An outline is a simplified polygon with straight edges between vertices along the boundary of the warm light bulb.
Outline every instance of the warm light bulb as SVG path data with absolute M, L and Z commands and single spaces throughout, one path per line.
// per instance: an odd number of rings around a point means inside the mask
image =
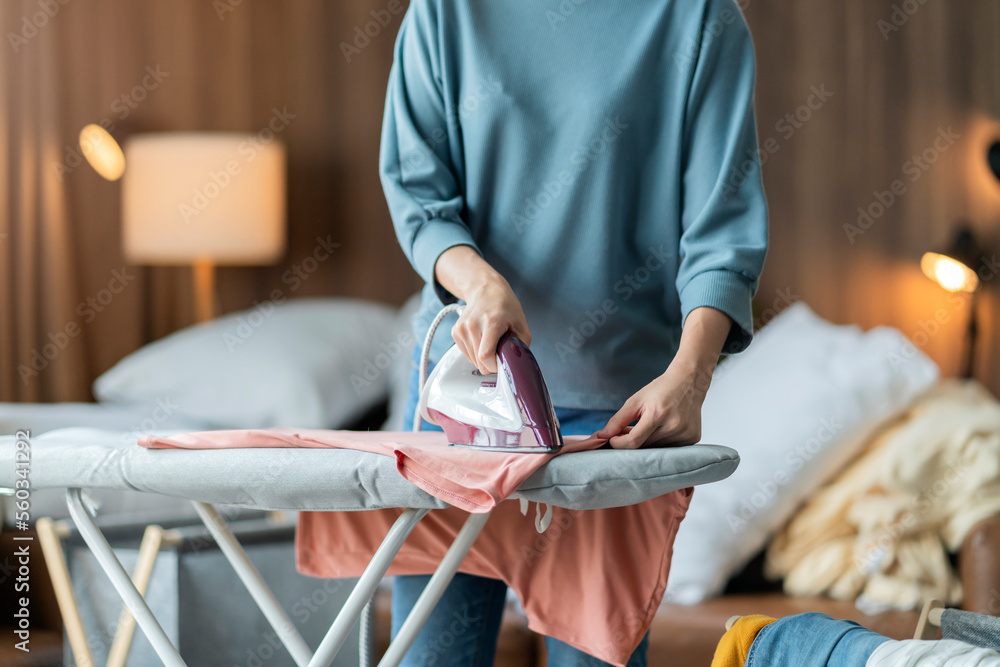
M 973 292 L 978 288 L 979 284 L 978 278 L 974 272 L 964 264 L 950 257 L 936 253 L 927 252 L 921 259 L 921 268 L 925 275 L 936 282 L 944 289 L 954 292 Z
M 109 181 L 118 180 L 123 175 L 125 167 L 125 158 L 122 150 L 114 138 L 103 128 L 95 124 L 89 124 L 81 130 L 79 138 L 80 146 L 84 156 L 97 173 Z

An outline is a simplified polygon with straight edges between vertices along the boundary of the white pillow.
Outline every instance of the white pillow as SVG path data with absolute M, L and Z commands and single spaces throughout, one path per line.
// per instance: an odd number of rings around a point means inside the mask
M 388 417 L 380 429 L 384 431 L 409 431 L 413 424 L 404 424 L 404 413 L 409 394 L 410 382 L 415 365 L 413 361 L 413 350 L 416 344 L 413 334 L 413 317 L 419 308 L 422 296 L 419 292 L 410 297 L 398 313 L 396 325 L 397 340 L 409 348 L 407 352 L 394 359 L 389 372 L 390 383 L 388 407 Z
M 728 480 L 699 487 L 677 535 L 665 601 L 693 604 L 721 592 L 731 576 L 742 569 L 788 519 L 802 500 L 849 461 L 879 424 L 901 412 L 938 379 L 938 367 L 895 329 L 880 327 L 866 333 L 853 326 L 834 326 L 815 315 L 805 304 L 796 303 L 773 319 L 758 335 L 745 353 L 728 358 L 718 367 L 703 408 L 703 442 L 731 446 L 741 454 L 741 465 Z
M 160 402 L 218 428 L 262 428 L 278 426 L 309 428 L 342 428 L 387 397 L 389 382 L 388 369 L 394 357 L 405 353 L 394 346 L 396 310 L 380 304 L 352 299 L 300 299 L 277 304 L 267 300 L 248 310 L 184 329 L 146 346 L 125 358 L 94 382 L 94 396 L 105 402 L 152 404 Z

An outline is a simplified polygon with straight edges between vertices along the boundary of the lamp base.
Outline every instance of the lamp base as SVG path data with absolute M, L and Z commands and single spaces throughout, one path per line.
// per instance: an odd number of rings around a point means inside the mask
M 200 323 L 214 319 L 217 315 L 218 310 L 217 306 L 215 274 L 215 264 L 210 260 L 198 260 L 193 265 L 193 285 L 196 321 Z
M 969 304 L 969 318 L 966 331 L 965 354 L 962 371 L 962 378 L 975 378 L 975 370 L 976 350 L 978 335 L 977 292 L 970 293 Z

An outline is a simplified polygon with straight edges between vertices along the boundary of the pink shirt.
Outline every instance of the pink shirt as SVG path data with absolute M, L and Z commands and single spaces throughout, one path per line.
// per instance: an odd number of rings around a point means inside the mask
M 470 512 L 493 512 L 460 568 L 461 572 L 504 580 L 518 595 L 533 630 L 558 639 L 611 664 L 623 666 L 650 626 L 666 587 L 674 537 L 690 503 L 693 489 L 684 489 L 629 507 L 585 511 L 554 508 L 551 524 L 544 533 L 536 532 L 533 513 L 523 517 L 516 501 L 501 502 L 553 455 L 496 453 L 449 447 L 439 432 L 411 433 L 327 431 L 284 429 L 203 432 L 161 438 L 141 437 L 139 444 L 148 448 L 336 447 L 370 451 L 396 457 L 398 471 L 411 482 L 455 507 L 431 511 L 414 529 L 390 569 L 389 574 L 432 574 Z M 297 566 L 301 573 L 324 578 L 360 576 L 401 509 L 354 512 L 301 512 L 296 537 Z M 580 436 L 567 438 L 562 454 L 600 447 L 605 441 Z

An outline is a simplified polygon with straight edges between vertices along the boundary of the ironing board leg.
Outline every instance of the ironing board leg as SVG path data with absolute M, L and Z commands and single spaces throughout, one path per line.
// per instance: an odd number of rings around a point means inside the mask
M 396 637 L 390 644 L 378 667 L 397 667 L 414 641 L 447 587 L 489 517 L 488 513 L 482 514 L 471 514 L 461 529 L 398 632 Z
M 225 522 L 212 505 L 196 501 L 192 501 L 197 512 L 229 562 L 299 667 L 304 667 L 309 664 L 313 656 L 312 652 L 242 547 Z
M 128 607 L 159 657 L 167 667 L 186 667 L 184 662 L 135 586 L 130 576 L 125 570 L 116 556 L 91 515 L 84 506 L 79 488 L 68 488 L 66 497 L 69 513 L 80 533 L 101 567 L 108 576 L 119 595 Z
M 367 604 L 375 592 L 378 585 L 413 529 L 429 510 L 428 509 L 405 509 L 396 520 L 372 558 L 317 650 L 308 667 L 327 667 L 336 655 Z

